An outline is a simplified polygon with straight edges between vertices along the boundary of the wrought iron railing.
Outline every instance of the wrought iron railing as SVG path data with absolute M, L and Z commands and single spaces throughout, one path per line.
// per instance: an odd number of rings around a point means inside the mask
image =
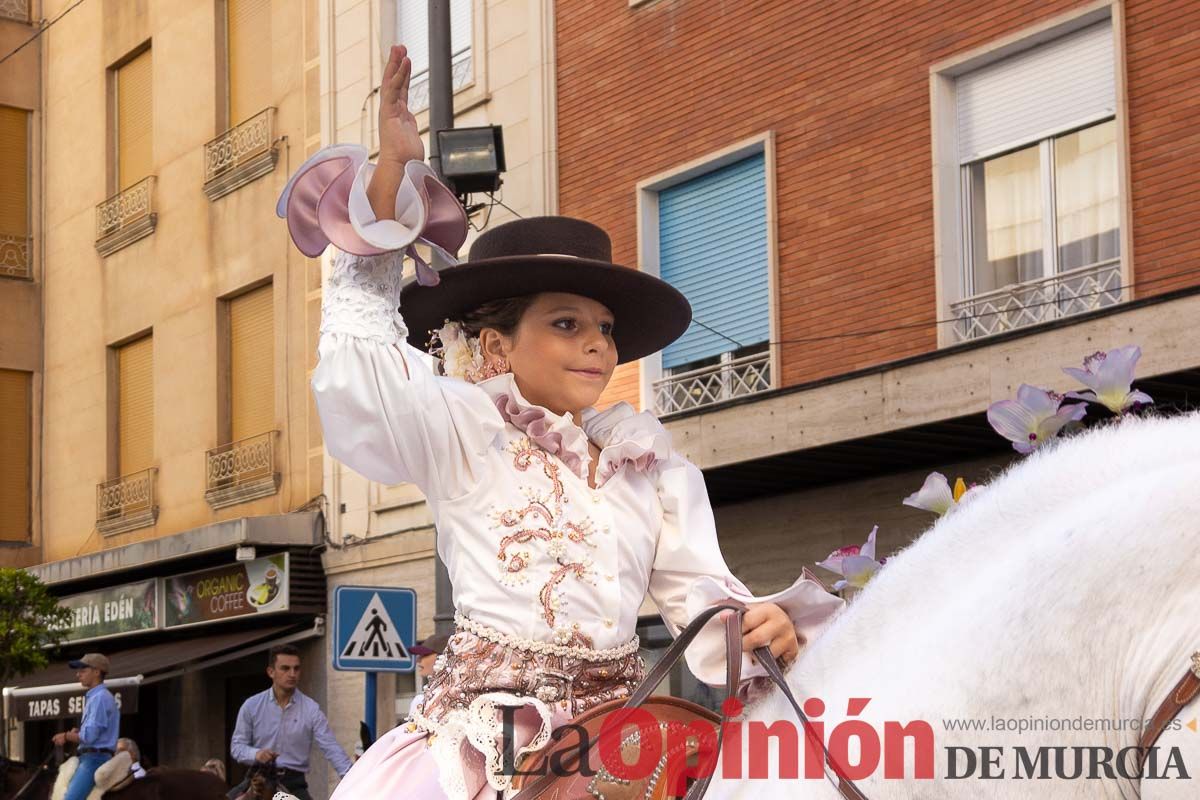
M 0 0 L 0 18 L 18 21 L 19 22 L 29 22 L 30 4 L 29 0 Z
M 113 533 L 153 525 L 156 519 L 158 510 L 156 502 L 156 468 L 150 468 L 97 484 L 96 523 L 103 533 Z
M 96 206 L 97 230 L 97 248 L 105 255 L 153 231 L 156 217 L 153 208 L 155 176 L 148 176 Z
M 212 200 L 274 169 L 277 158 L 274 130 L 274 107 L 268 107 L 206 143 L 204 155 L 204 176 L 205 190 Z M 231 180 L 220 180 L 229 175 Z
M 473 67 L 472 52 L 470 48 L 465 48 L 452 56 L 452 91 L 457 91 L 470 83 L 473 77 Z M 414 113 L 428 108 L 429 102 L 429 72 L 426 70 L 413 76 L 410 86 L 409 101 L 409 107 Z
M 226 487 L 254 481 L 272 475 L 275 466 L 274 445 L 276 430 L 244 439 L 207 451 L 207 488 L 212 489 Z
M 1120 260 L 1110 260 L 1048 277 L 1011 285 L 971 297 L 951 304 L 951 311 L 955 321 L 954 331 L 958 341 L 970 340 L 1107 307 L 1123 300 Z
M 725 358 L 718 364 L 669 376 L 655 381 L 653 385 L 655 406 L 658 414 L 667 414 L 701 407 L 771 389 L 770 351 L 763 352 L 737 358 Z
M 19 236 L 0 234 L 0 275 L 7 277 L 26 278 L 31 277 L 31 261 L 32 239 L 26 236 Z

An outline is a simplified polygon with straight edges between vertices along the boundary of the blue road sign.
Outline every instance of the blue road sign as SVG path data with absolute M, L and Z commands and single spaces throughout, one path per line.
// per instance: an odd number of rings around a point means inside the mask
M 405 588 L 338 586 L 334 594 L 334 641 L 333 664 L 335 669 L 344 671 L 389 672 L 412 672 L 416 659 L 409 651 L 416 632 L 416 596 L 413 590 Z

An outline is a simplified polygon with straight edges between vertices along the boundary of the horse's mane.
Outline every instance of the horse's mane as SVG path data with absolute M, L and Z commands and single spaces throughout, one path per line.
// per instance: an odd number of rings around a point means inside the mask
M 1108 648 L 1110 692 L 1127 699 L 1134 684 L 1161 686 L 1174 682 L 1200 638 L 1200 588 L 1188 573 L 1200 559 L 1200 493 L 1194 489 L 1200 470 L 1200 413 L 1170 417 L 1150 416 L 1119 421 L 1051 443 L 1009 467 L 966 505 L 940 520 L 894 557 L 806 650 L 790 675 L 793 684 L 813 688 L 857 684 L 861 693 L 891 682 L 921 684 L 946 666 L 944 694 L 952 704 L 958 692 L 970 693 L 979 682 L 1011 687 L 1010 671 L 1025 671 L 1029 680 L 1046 678 L 1036 671 L 1051 666 L 1066 673 L 1058 678 L 1087 680 L 1095 674 L 1084 652 Z M 1152 619 L 1191 625 L 1186 632 L 1143 631 Z M 976 673 L 972 680 L 952 679 L 965 660 Z M 963 659 L 953 648 L 984 648 Z M 1148 638 L 1154 643 L 1139 653 L 1132 652 Z

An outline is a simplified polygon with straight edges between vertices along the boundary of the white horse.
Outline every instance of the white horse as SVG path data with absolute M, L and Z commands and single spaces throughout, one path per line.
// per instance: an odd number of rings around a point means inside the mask
M 1075 753 L 1082 754 L 1084 776 L 1094 755 L 1135 746 L 1142 732 L 1123 720 L 1148 719 L 1200 650 L 1200 413 L 1170 418 L 1132 419 L 1054 443 L 1016 464 L 964 506 L 944 518 L 884 566 L 861 593 L 803 653 L 786 678 L 801 703 L 811 696 L 823 699 L 826 737 L 848 715 L 847 698 L 871 698 L 857 719 L 867 720 L 883 739 L 884 722 L 928 721 L 935 737 L 934 780 L 915 780 L 913 746 L 906 747 L 903 779 L 884 779 L 882 767 L 856 783 L 871 800 L 1136 798 L 1176 800 L 1200 798 L 1200 734 L 1185 724 L 1200 715 L 1199 699 L 1158 740 L 1158 780 L 1122 778 L 1113 759 L 1114 778 L 1056 778 L 1055 750 L 1044 751 L 1031 770 L 1019 762 L 1021 746 L 1030 760 L 1039 758 L 1038 747 L 1063 747 L 1063 774 L 1073 774 Z M 774 775 L 769 779 L 727 779 L 718 772 L 708 796 L 725 800 L 784 797 L 802 800 L 835 800 L 840 796 L 826 781 Z M 796 718 L 787 700 L 777 691 L 747 710 L 748 719 L 769 722 Z M 950 747 L 971 748 L 976 760 L 971 777 L 947 780 Z M 949 730 L 950 719 L 989 726 L 982 730 Z M 955 774 L 967 772 L 966 752 L 957 750 Z M 1002 778 L 981 779 L 982 759 L 995 762 L 988 772 Z M 1050 779 L 1031 780 L 1045 765 Z M 982 746 L 1003 748 L 980 758 Z M 856 744 L 851 744 L 849 762 L 855 764 Z M 1023 724 L 1040 730 L 1006 730 Z M 780 764 L 772 748 L 772 771 Z

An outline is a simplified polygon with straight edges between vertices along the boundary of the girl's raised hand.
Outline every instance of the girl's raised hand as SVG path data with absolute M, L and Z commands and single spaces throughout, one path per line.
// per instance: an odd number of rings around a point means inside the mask
M 391 47 L 381 86 L 378 125 L 380 140 L 379 162 L 403 165 L 409 160 L 424 160 L 424 146 L 419 134 L 416 120 L 408 105 L 409 89 L 412 70 L 412 63 L 403 44 Z

